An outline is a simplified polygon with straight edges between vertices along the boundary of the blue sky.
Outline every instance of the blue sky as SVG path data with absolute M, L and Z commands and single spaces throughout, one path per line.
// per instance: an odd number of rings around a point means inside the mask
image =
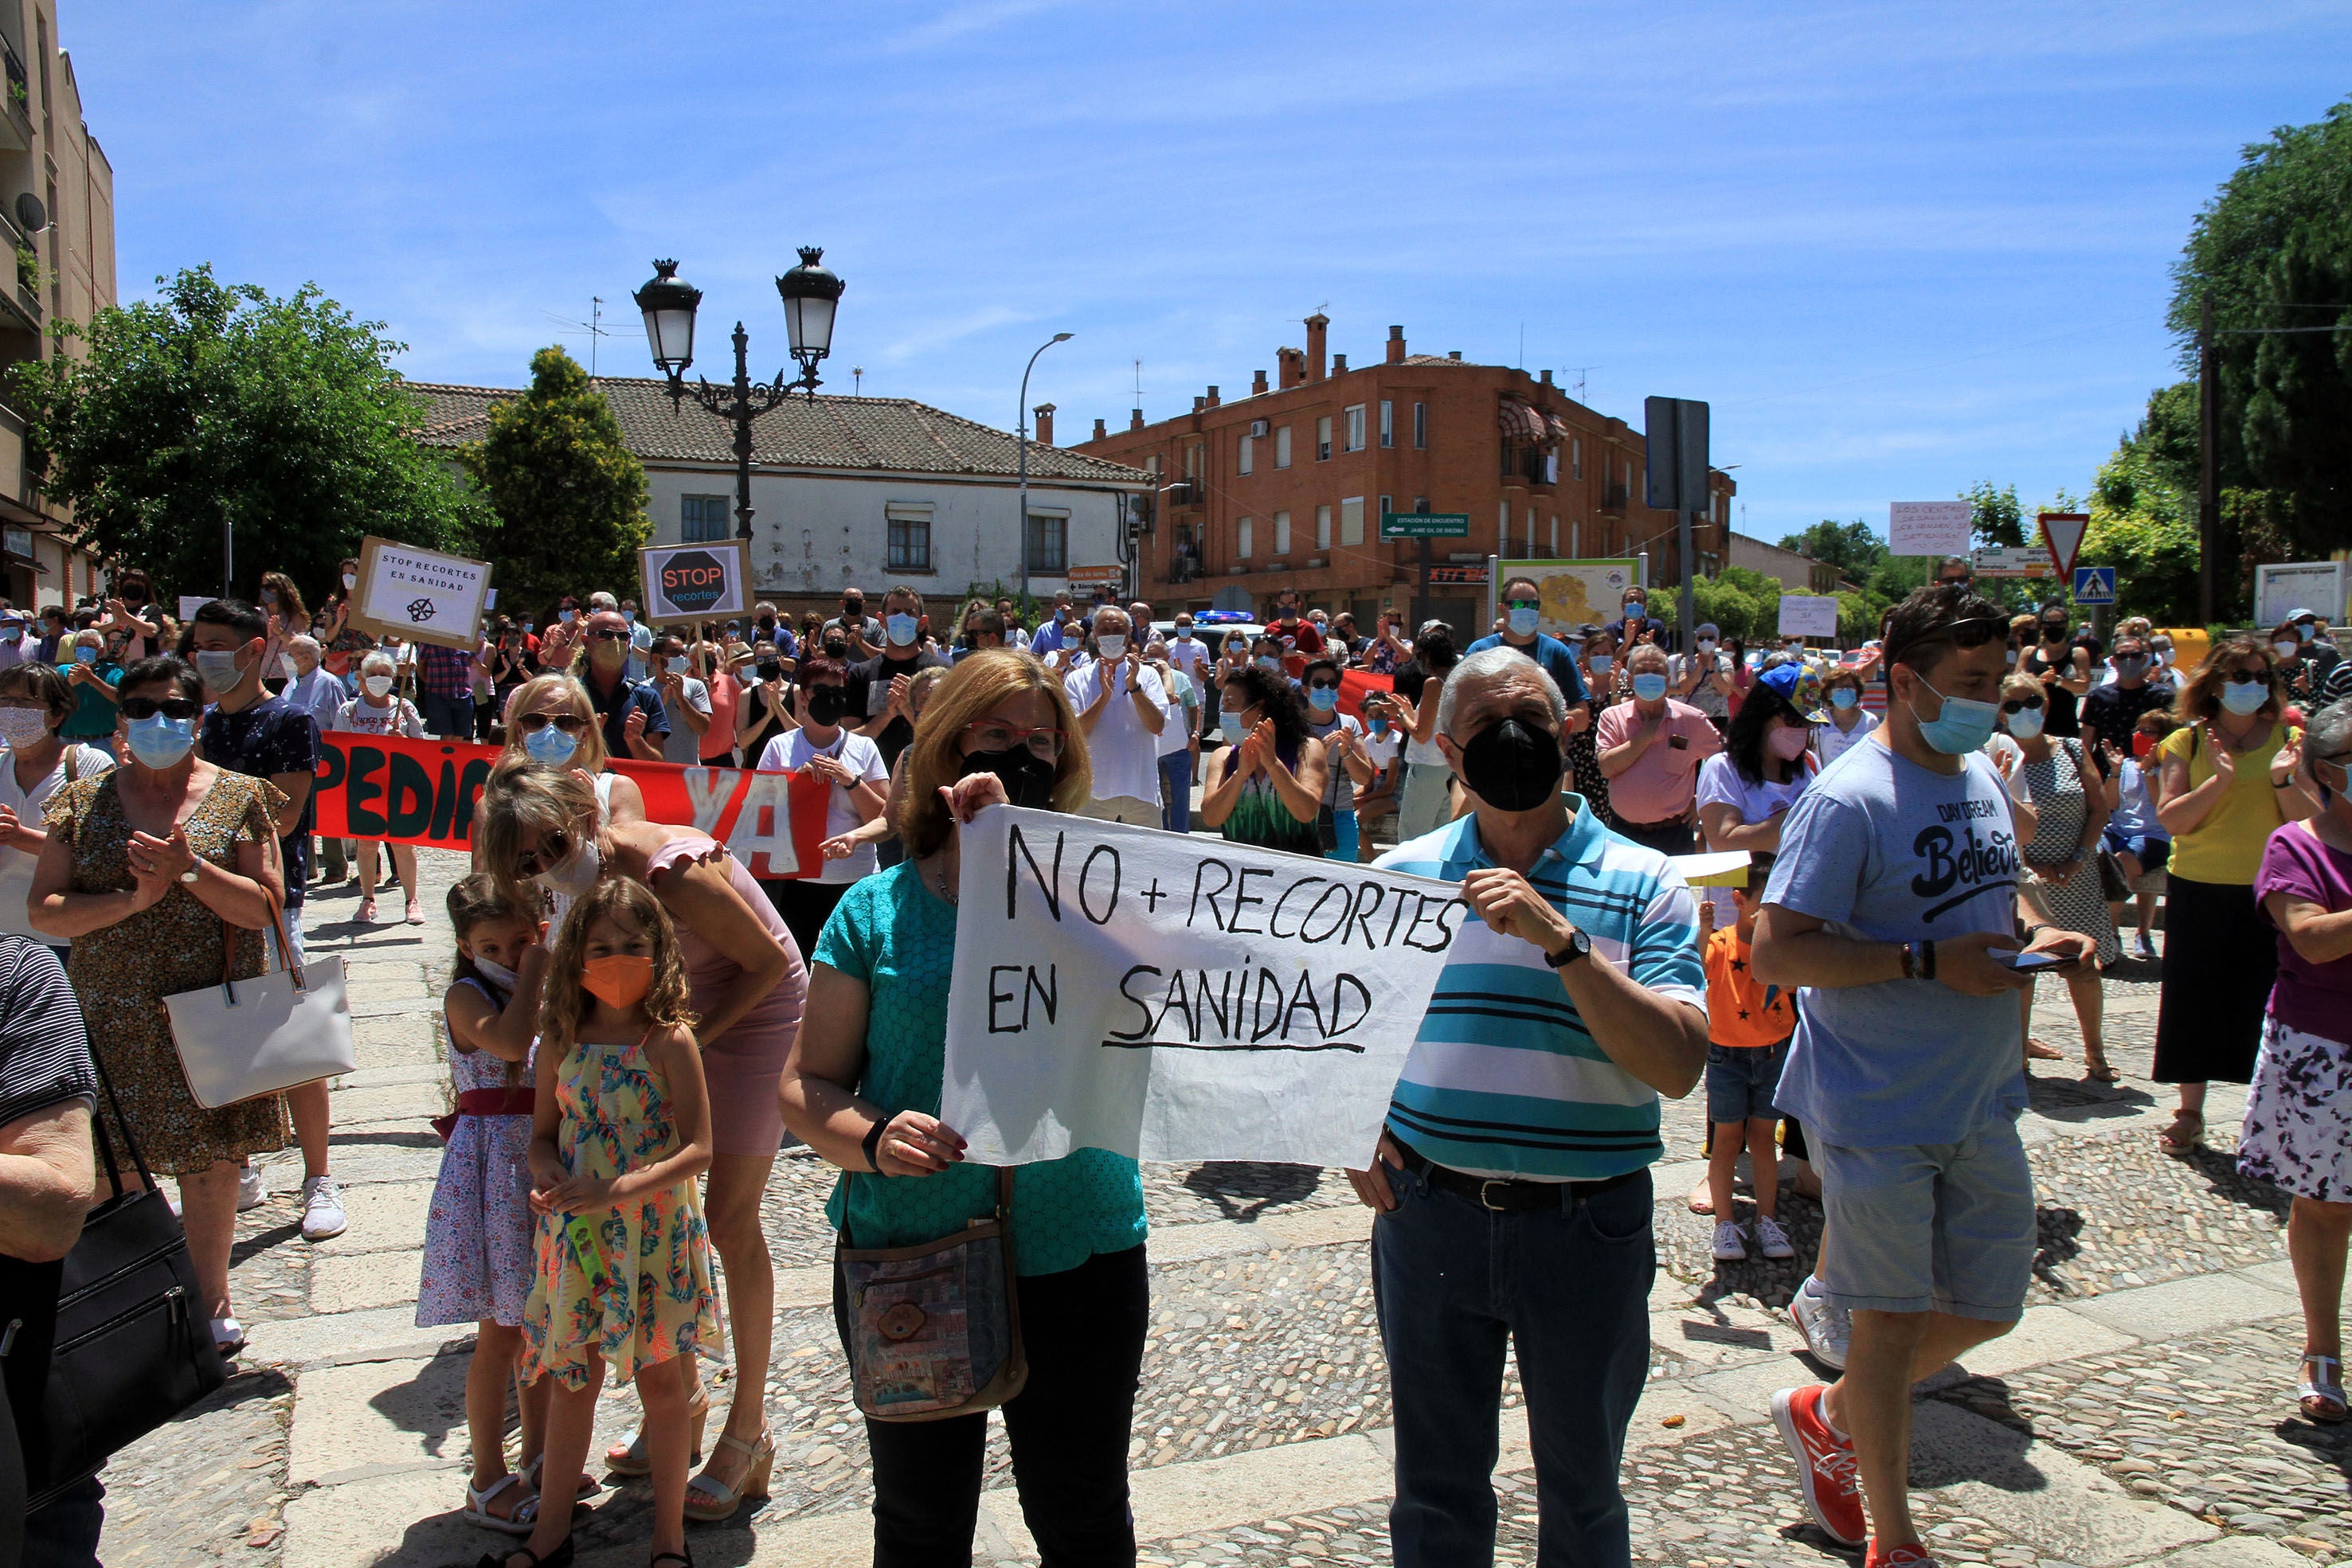
M 1131 406 L 1139 358 L 1147 418 L 1180 412 L 1211 382 L 1235 392 L 1324 306 L 1335 351 L 1370 360 L 1396 321 L 1414 349 L 1587 376 L 1589 402 L 1639 424 L 1645 393 L 1709 400 L 1717 464 L 1738 464 L 1747 531 L 1771 539 L 1823 516 L 1884 522 L 1888 500 L 1946 497 L 1979 477 L 2016 484 L 2029 505 L 2088 481 L 2176 360 L 2161 318 L 2184 228 L 2248 142 L 2352 93 L 2352 9 L 2296 0 L 1948 5 L 1061 4 L 1052 0 L 865 0 L 856 5 L 521 4 L 69 4 L 61 23 L 92 127 L 115 166 L 121 291 L 194 262 L 281 291 L 310 279 L 410 346 L 400 365 L 415 379 L 519 384 L 530 354 L 606 299 L 605 372 L 651 373 L 630 295 L 661 254 L 705 290 L 699 369 L 715 374 L 734 318 L 751 326 L 755 375 L 783 363 L 785 334 L 772 280 L 809 243 L 847 280 L 827 387 L 917 398 L 1009 428 L 1023 362 L 1055 329 L 1077 334 L 1040 361 L 1031 400 L 1056 402 L 1065 442 Z

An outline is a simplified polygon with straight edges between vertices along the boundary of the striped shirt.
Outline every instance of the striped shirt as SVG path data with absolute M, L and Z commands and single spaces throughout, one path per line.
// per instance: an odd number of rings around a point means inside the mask
M 57 956 L 48 947 L 20 936 L 0 934 L 0 1126 L 67 1102 L 93 1103 L 98 1087 L 80 1004 Z
M 1655 1091 L 1611 1061 L 1586 1028 L 1557 973 L 1534 944 L 1494 932 L 1474 918 L 1456 936 L 1392 1099 L 1388 1131 L 1433 1162 L 1475 1176 L 1588 1181 L 1623 1174 L 1654 1164 L 1663 1154 Z M 1572 822 L 1527 874 L 1534 889 L 1591 938 L 1591 961 L 1614 964 L 1648 989 L 1705 1010 L 1705 985 L 1692 893 L 1666 857 L 1608 831 L 1580 798 L 1570 793 Z M 1453 883 L 1495 864 L 1479 843 L 1473 815 L 1381 854 L 1379 867 Z

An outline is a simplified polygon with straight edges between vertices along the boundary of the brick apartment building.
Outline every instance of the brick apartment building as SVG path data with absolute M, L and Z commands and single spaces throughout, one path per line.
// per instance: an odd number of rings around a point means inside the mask
M 1354 610 L 1360 625 L 1383 606 L 1410 611 L 1419 586 L 1419 543 L 1379 539 L 1381 511 L 1468 513 L 1469 537 L 1432 541 L 1438 570 L 1429 609 L 1468 632 L 1482 612 L 1484 558 L 1631 558 L 1647 549 L 1653 586 L 1678 582 L 1675 515 L 1644 506 L 1644 443 L 1641 431 L 1577 402 L 1543 373 L 1407 351 L 1402 326 L 1391 326 L 1382 359 L 1352 368 L 1345 355 L 1327 358 L 1328 317 L 1306 319 L 1307 349 L 1279 348 L 1275 382 L 1258 371 L 1249 395 L 1227 402 L 1210 385 L 1188 414 L 1147 424 L 1136 409 L 1126 431 L 1108 432 L 1102 420 L 1071 450 L 1154 472 L 1162 486 L 1154 520 L 1138 542 L 1139 589 L 1158 608 L 1270 610 L 1282 589 L 1297 588 L 1307 606 Z M 1727 536 L 1732 480 L 1714 472 L 1712 508 L 1694 528 L 1694 557 L 1702 576 L 1719 570 Z M 1040 440 L 1051 444 L 1050 414 L 1041 410 Z

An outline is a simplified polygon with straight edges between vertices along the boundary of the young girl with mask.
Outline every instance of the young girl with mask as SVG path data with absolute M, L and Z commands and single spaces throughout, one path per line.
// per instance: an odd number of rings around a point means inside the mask
M 535 1278 L 529 1148 L 533 1128 L 533 1046 L 546 965 L 545 929 L 535 912 L 506 898 L 489 876 L 477 873 L 450 888 L 446 904 L 458 942 L 454 980 L 443 1000 L 455 1099 L 453 1113 L 433 1123 L 446 1145 L 428 1211 L 416 1318 L 419 1328 L 473 1322 L 478 1337 L 467 1381 L 466 1409 L 473 1458 L 463 1519 L 511 1535 L 529 1533 L 536 1516 L 536 1472 L 543 1438 L 549 1380 L 528 1383 L 519 1390 L 520 1470 L 509 1472 L 503 1446 L 506 1398 L 520 1366 L 525 1307 Z
M 379 651 L 367 653 L 360 664 L 359 695 L 342 705 L 329 727 L 331 731 L 423 739 L 428 736 L 418 711 L 406 698 L 393 695 L 396 668 L 393 657 Z M 388 846 L 395 876 L 405 892 L 405 923 L 423 925 L 415 845 L 394 841 Z M 358 839 L 362 894 L 359 919 L 372 925 L 379 916 L 375 895 L 379 872 L 378 851 L 383 840 Z
M 653 1483 L 651 1562 L 691 1564 L 683 1537 L 694 1439 L 683 1367 L 720 1343 L 709 1235 L 693 1181 L 713 1160 L 712 1114 L 678 936 L 655 894 L 631 878 L 610 878 L 583 891 L 566 919 L 548 967 L 529 1155 L 537 1229 L 535 1278 L 524 1315 L 526 1375 L 550 1381 L 543 1487 L 529 1542 L 512 1552 L 484 1555 L 480 1568 L 567 1568 L 572 1560 L 572 1515 L 603 1381 L 634 1381 L 644 1409 L 644 1453 Z

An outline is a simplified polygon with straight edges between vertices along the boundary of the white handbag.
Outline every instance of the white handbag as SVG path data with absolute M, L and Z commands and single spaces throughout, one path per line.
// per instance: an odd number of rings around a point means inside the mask
M 220 985 L 165 997 L 173 1040 L 192 1097 L 207 1111 L 352 1071 L 357 1068 L 342 958 L 337 956 L 293 966 L 281 908 L 271 902 L 272 927 L 283 967 L 244 979 L 224 978 Z M 230 967 L 234 966 L 236 928 L 223 921 Z

